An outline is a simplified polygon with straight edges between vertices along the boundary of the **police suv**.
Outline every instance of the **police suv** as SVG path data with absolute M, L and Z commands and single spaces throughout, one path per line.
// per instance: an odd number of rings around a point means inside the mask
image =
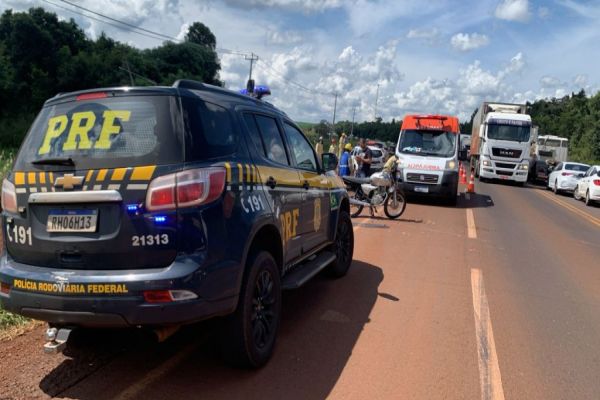
M 335 154 L 323 154 L 320 160 L 302 132 L 285 114 L 261 99 L 188 80 L 179 80 L 171 87 L 134 87 L 101 89 L 61 94 L 47 101 L 33 124 L 17 156 L 12 173 L 2 182 L 2 232 L 5 244 L 0 261 L 0 300 L 2 307 L 14 313 L 49 322 L 48 347 L 63 345 L 70 329 L 80 327 L 144 327 L 163 330 L 217 316 L 223 316 L 223 355 L 234 365 L 261 367 L 272 355 L 281 315 L 281 290 L 298 288 L 323 269 L 334 278 L 345 275 L 351 263 L 354 243 L 347 192 L 334 171 L 338 163 Z

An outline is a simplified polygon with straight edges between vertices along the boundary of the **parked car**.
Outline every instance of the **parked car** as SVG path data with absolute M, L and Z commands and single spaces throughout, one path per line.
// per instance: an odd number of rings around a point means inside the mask
M 586 205 L 591 205 L 595 202 L 600 202 L 600 165 L 596 165 L 590 167 L 583 177 L 578 182 L 574 190 L 574 199 L 579 200 L 584 199 Z
M 549 168 L 548 164 L 542 160 L 532 160 L 530 164 L 529 175 L 529 181 L 533 183 L 543 182 L 545 185 L 548 182 Z
M 384 165 L 384 155 L 382 151 L 379 147 L 373 146 L 367 146 L 371 151 L 372 159 L 371 168 L 371 172 L 377 172 L 382 170 Z M 364 153 L 360 146 L 357 146 L 352 150 L 351 155 L 353 158 L 362 153 Z
M 565 192 L 573 192 L 578 183 L 578 179 L 581 178 L 590 167 L 589 165 L 580 163 L 570 162 L 559 162 L 549 175 L 547 187 L 556 193 Z

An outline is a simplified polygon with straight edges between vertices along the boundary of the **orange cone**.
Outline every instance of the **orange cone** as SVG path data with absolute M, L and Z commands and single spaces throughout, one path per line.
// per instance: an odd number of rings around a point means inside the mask
M 459 173 L 460 179 L 459 184 L 467 184 L 466 179 L 466 173 L 463 165 L 461 163 L 460 167 L 460 171 Z
M 475 193 L 474 184 L 474 176 L 472 172 L 471 171 L 470 179 L 467 188 L 466 192 L 469 193 Z

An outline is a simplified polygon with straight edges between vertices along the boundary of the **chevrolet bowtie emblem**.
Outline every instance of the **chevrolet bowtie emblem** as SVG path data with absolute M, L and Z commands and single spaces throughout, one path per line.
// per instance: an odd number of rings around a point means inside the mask
M 55 180 L 54 187 L 61 187 L 66 190 L 72 189 L 76 186 L 81 186 L 85 178 L 80 176 L 75 176 L 72 174 L 65 174 L 64 176 L 60 177 Z

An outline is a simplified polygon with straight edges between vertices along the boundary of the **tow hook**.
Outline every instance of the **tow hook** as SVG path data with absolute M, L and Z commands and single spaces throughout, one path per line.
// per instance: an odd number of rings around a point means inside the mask
M 60 328 L 50 327 L 46 330 L 45 337 L 48 342 L 44 346 L 44 352 L 47 354 L 57 354 L 63 351 L 66 346 L 69 337 L 73 329 L 67 328 Z

